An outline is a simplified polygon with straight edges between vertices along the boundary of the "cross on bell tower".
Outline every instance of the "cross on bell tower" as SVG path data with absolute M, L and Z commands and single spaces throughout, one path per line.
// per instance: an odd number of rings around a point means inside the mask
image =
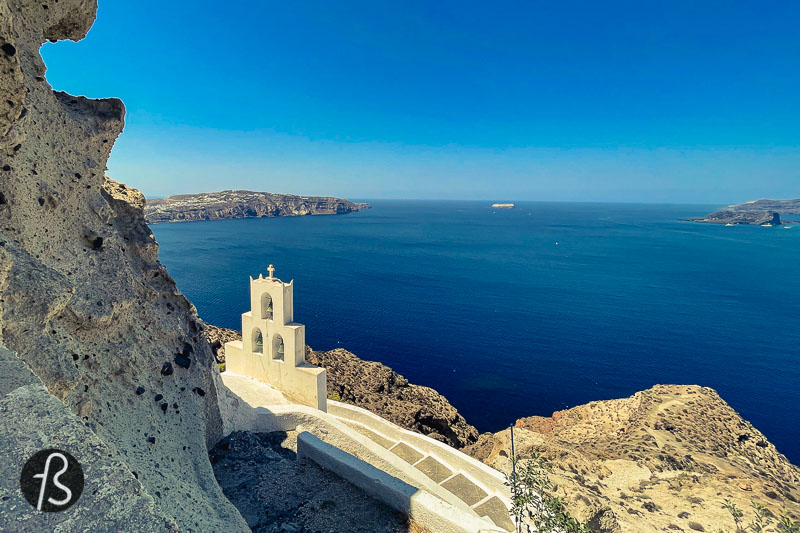
M 270 264 L 267 269 L 269 274 L 268 279 L 273 279 L 275 270 L 274 266 L 271 264 Z

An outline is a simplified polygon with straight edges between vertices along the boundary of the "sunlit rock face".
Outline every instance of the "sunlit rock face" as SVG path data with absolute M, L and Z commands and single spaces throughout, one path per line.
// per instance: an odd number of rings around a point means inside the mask
M 208 343 L 202 337 L 194 308 L 177 290 L 175 284 L 157 260 L 157 246 L 143 219 L 143 197 L 136 191 L 108 180 L 104 176 L 108 155 L 123 127 L 125 108 L 118 99 L 91 100 L 51 90 L 38 49 L 46 40 L 83 39 L 95 18 L 96 2 L 92 0 L 0 0 L 0 271 L 0 341 L 19 356 L 51 392 L 106 444 L 116 460 L 126 464 L 161 510 L 183 529 L 209 531 L 246 530 L 245 522 L 216 486 L 206 449 L 223 435 L 217 400 L 218 372 Z
M 752 501 L 765 505 L 776 517 L 783 515 L 796 522 L 800 517 L 800 468 L 792 464 L 758 430 L 745 420 L 711 388 L 689 385 L 658 385 L 627 398 L 593 402 L 553 413 L 550 417 L 533 416 L 517 420 L 514 431 L 515 453 L 523 457 L 535 454 L 543 455 L 553 467 L 554 492 L 563 500 L 572 514 L 601 532 L 652 533 L 667 531 L 736 531 L 736 525 L 728 509 L 722 506 L 728 500 L 744 511 L 743 523 L 754 520 Z M 466 453 L 504 472 L 511 472 L 511 434 L 508 429 L 494 434 L 483 434 L 477 443 L 464 449 Z

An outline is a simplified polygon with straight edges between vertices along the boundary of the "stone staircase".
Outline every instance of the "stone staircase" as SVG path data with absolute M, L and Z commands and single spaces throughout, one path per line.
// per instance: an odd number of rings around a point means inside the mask
M 514 531 L 514 524 L 509 516 L 510 492 L 501 473 L 445 444 L 424 435 L 404 429 L 360 407 L 328 400 L 327 412 L 290 402 L 274 387 L 248 377 L 225 372 L 221 376 L 225 386 L 221 390 L 224 396 L 233 395 L 221 403 L 227 433 L 238 430 L 255 432 L 298 431 L 298 454 L 343 477 L 372 496 L 400 512 L 404 512 L 432 531 L 452 533 L 466 533 Z
M 509 515 L 508 489 L 505 485 L 501 474 L 450 447 L 428 438 L 400 428 L 357 407 L 329 401 L 329 413 L 344 424 L 398 456 L 464 502 L 478 515 L 489 519 L 497 526 L 507 531 L 514 531 L 514 524 Z

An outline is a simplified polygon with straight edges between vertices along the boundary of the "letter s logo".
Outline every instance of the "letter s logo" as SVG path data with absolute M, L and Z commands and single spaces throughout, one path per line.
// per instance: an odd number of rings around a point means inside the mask
M 51 460 L 55 457 L 59 458 L 63 464 L 63 468 L 53 476 L 53 484 L 67 495 L 62 500 L 56 500 L 51 497 L 48 498 L 48 502 L 57 506 L 63 506 L 68 503 L 72 496 L 72 491 L 58 481 L 60 476 L 66 472 L 69 466 L 67 458 L 61 452 L 53 452 L 46 459 L 44 470 L 42 473 L 33 475 L 34 478 L 42 478 L 37 506 L 37 510 L 42 510 L 42 503 L 47 485 L 48 474 L 50 467 Z
M 82 468 L 79 462 L 69 453 L 58 449 L 47 449 L 36 453 L 28 460 L 22 470 L 20 478 L 21 489 L 26 500 L 39 511 L 48 512 L 62 511 L 73 505 L 81 496 L 84 486 L 84 477 Z

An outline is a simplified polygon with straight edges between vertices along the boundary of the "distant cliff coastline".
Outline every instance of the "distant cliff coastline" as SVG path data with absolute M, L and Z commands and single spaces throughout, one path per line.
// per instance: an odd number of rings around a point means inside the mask
M 800 217 L 800 199 L 780 200 L 773 200 L 764 199 L 731 206 L 726 209 L 709 214 L 704 217 L 690 218 L 690 221 L 715 224 L 775 226 L 785 223 L 787 218 L 793 215 Z
M 230 219 L 235 218 L 253 218 L 287 216 L 344 214 L 370 208 L 368 203 L 355 203 L 345 199 L 329 197 L 302 196 L 240 190 L 227 190 L 222 192 L 179 195 L 164 198 L 148 200 L 145 209 L 145 220 L 151 224 L 169 222 Z

